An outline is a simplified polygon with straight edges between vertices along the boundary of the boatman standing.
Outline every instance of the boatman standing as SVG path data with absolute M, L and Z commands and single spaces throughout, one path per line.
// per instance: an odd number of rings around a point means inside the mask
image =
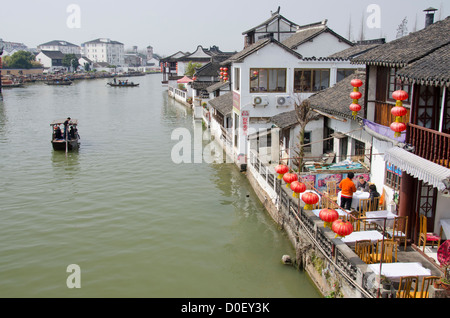
M 69 131 L 68 130 L 68 126 L 71 119 L 69 116 L 65 121 L 64 124 L 64 139 L 67 140 L 68 140 L 68 135 Z

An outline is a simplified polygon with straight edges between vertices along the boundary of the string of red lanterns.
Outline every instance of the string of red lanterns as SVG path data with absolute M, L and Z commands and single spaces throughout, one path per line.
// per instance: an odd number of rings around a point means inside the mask
M 312 192 L 307 192 L 303 194 L 302 194 L 301 198 L 302 200 L 305 204 L 304 210 L 312 210 L 313 205 L 319 202 L 319 197 L 316 193 Z
M 350 82 L 353 87 L 353 91 L 350 93 L 350 97 L 353 101 L 351 105 L 349 107 L 352 112 L 353 118 L 356 119 L 357 112 L 361 110 L 362 106 L 358 104 L 358 101 L 362 96 L 361 92 L 359 92 L 359 87 L 363 86 L 363 82 L 359 79 L 354 79 Z
M 403 105 L 402 101 L 408 99 L 408 93 L 402 90 L 398 90 L 393 92 L 392 96 L 396 101 L 396 106 L 391 109 L 391 114 L 396 117 L 394 122 L 390 125 L 391 130 L 395 131 L 394 137 L 400 137 L 402 131 L 406 130 L 406 125 L 403 121 L 403 116 L 407 115 L 407 111 L 406 109 Z
M 282 179 L 284 174 L 288 172 L 289 172 L 289 167 L 285 165 L 278 165 L 275 167 L 275 171 L 279 174 L 278 175 L 277 179 L 281 180 Z
M 339 215 L 337 211 L 333 209 L 329 209 L 325 208 L 326 209 L 322 209 L 319 213 L 319 217 L 323 222 L 324 220 L 324 227 L 328 227 L 331 228 L 332 223 L 338 219 L 339 219 Z
M 283 179 L 286 183 L 286 187 L 289 188 L 291 183 L 295 181 L 298 181 L 298 177 L 297 174 L 293 173 L 286 173 L 283 175 Z
M 293 181 L 290 186 L 292 191 L 294 192 L 293 195 L 294 198 L 299 198 L 299 194 L 304 192 L 306 190 L 306 186 L 305 184 L 298 181 Z
M 228 76 L 228 68 L 226 67 L 220 67 L 220 71 L 219 75 L 220 74 L 219 78 L 224 81 L 228 81 L 229 77 Z

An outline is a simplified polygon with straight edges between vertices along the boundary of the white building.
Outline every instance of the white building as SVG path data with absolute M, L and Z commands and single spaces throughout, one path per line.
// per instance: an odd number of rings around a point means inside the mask
M 64 54 L 81 54 L 81 47 L 77 45 L 68 42 L 66 41 L 55 40 L 41 44 L 37 47 L 38 51 L 59 51 L 63 53 Z
M 83 55 L 89 59 L 94 62 L 105 62 L 111 65 L 122 66 L 124 65 L 124 47 L 123 43 L 105 38 L 101 38 L 87 42 L 82 43 Z
M 58 51 L 42 51 L 38 53 L 36 57 L 36 61 L 37 61 L 43 65 L 46 72 L 52 73 L 60 71 L 67 71 L 67 67 L 63 66 L 62 62 L 64 58 L 64 54 L 62 52 Z

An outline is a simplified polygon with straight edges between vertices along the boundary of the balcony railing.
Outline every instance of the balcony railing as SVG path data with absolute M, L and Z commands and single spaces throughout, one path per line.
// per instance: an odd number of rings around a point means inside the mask
M 416 155 L 450 169 L 450 134 L 442 133 L 434 130 L 408 123 L 406 142 L 410 144 L 415 148 L 414 152 Z

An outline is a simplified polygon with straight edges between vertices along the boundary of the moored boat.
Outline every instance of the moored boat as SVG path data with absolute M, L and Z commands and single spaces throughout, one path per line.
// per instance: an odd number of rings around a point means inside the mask
M 106 83 L 109 85 L 113 87 L 134 87 L 139 86 L 139 83 L 130 82 L 129 84 L 128 80 L 124 81 L 120 81 L 120 79 L 117 83 L 114 79 L 114 82 L 112 82 Z
M 67 79 L 52 79 L 54 80 L 49 80 L 45 82 L 45 84 L 50 85 L 71 85 L 73 82 L 71 80 Z
M 50 125 L 52 128 L 52 137 L 51 142 L 54 150 L 61 151 L 67 151 L 78 150 L 80 143 L 80 137 L 78 133 L 78 120 L 76 119 L 66 118 L 68 119 L 58 119 L 53 121 Z M 64 127 L 61 130 L 61 124 Z

